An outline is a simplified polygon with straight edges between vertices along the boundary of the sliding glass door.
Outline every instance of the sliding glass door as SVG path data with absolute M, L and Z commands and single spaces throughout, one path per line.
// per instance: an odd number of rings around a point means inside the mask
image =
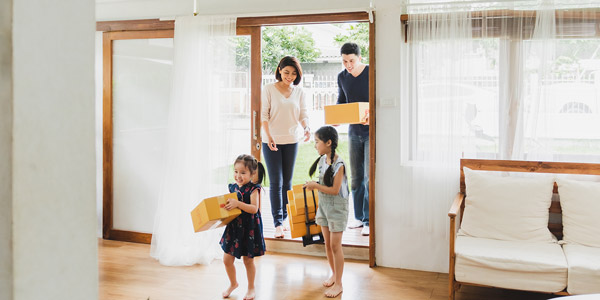
M 173 78 L 173 29 L 163 30 L 141 30 L 105 32 L 103 40 L 103 109 L 104 113 L 103 120 L 103 238 L 146 243 L 151 241 L 158 200 L 166 170 L 167 130 Z M 221 77 L 218 98 L 209 100 L 219 102 L 220 119 L 225 121 L 221 125 L 229 135 L 227 145 L 211 145 L 208 141 L 205 147 L 224 147 L 231 156 L 230 162 L 218 168 L 218 172 L 232 178 L 231 165 L 238 154 L 256 151 L 255 142 L 249 145 L 248 141 L 259 137 L 252 134 L 253 111 L 257 111 L 257 106 L 251 103 L 250 48 L 250 35 L 233 36 L 230 42 L 238 45 L 235 70 Z M 223 182 L 223 192 L 227 190 L 227 182 Z M 258 99 L 259 91 L 254 98 Z

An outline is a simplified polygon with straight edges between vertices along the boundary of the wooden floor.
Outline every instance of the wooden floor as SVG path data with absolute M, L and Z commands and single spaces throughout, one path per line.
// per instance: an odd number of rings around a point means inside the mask
M 111 241 L 99 239 L 99 300 L 112 300 L 136 299 L 145 300 L 204 300 L 221 299 L 221 292 L 229 285 L 221 260 L 216 260 L 208 266 L 200 265 L 185 267 L 169 267 L 163 266 L 149 256 L 150 245 Z M 430 299 L 443 300 L 447 299 L 447 274 L 378 267 L 369 269 L 367 262 L 346 260 L 343 281 L 345 290 L 338 299 L 386 299 L 411 300 Z M 265 299 L 326 299 L 323 295 L 324 289 L 320 283 L 328 277 L 328 266 L 325 258 L 297 255 L 267 253 L 267 255 L 255 259 L 257 270 L 256 282 L 257 300 Z M 489 300 L 522 299 L 533 300 L 554 298 L 554 295 L 486 288 L 465 286 L 457 294 L 456 300 Z M 237 277 L 240 285 L 230 299 L 243 299 L 246 288 L 245 270 L 242 261 L 236 261 Z
M 261 214 L 263 221 L 263 227 L 264 237 L 268 239 L 274 237 L 275 229 L 274 230 L 273 218 L 271 212 L 271 205 L 269 199 L 269 191 L 267 186 L 262 193 L 261 210 Z M 361 233 L 362 228 L 355 229 L 346 229 L 342 237 L 342 244 L 348 246 L 369 247 L 369 236 L 362 236 Z M 350 198 L 349 205 L 349 220 L 354 219 L 353 206 L 353 202 Z M 289 231 L 284 231 L 285 236 L 283 240 L 296 240 L 301 241 L 301 238 L 292 239 Z

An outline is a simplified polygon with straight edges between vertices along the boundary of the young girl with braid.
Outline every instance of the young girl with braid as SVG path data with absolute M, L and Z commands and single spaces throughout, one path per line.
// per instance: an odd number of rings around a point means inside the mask
M 253 257 L 264 255 L 266 249 L 263 234 L 263 228 L 261 216 L 258 206 L 260 189 L 260 184 L 263 180 L 265 172 L 264 166 L 252 156 L 243 154 L 237 157 L 234 163 L 234 177 L 235 183 L 229 185 L 229 191 L 232 193 L 237 193 L 237 199 L 228 199 L 224 208 L 230 210 L 237 207 L 242 211 L 241 215 L 229 223 L 226 227 L 220 242 L 220 244 L 224 252 L 223 260 L 230 283 L 229 288 L 223 292 L 222 296 L 227 299 L 234 289 L 238 287 L 234 262 L 236 258 L 240 259 L 242 256 L 248 279 L 248 289 L 246 294 L 243 299 L 250 300 L 255 298 L 255 290 L 254 283 L 256 271 Z M 254 177 L 258 179 L 253 182 Z
M 330 298 L 337 297 L 343 290 L 341 278 L 342 279 L 344 260 L 341 241 L 343 232 L 346 227 L 348 220 L 348 201 L 349 195 L 347 179 L 343 160 L 336 153 L 336 149 L 338 145 L 338 135 L 336 130 L 330 126 L 324 126 L 315 132 L 315 147 L 320 156 L 314 163 L 308 172 L 311 177 L 315 172 L 317 167 L 319 168 L 319 182 L 312 181 L 308 182 L 304 185 L 307 190 L 318 190 L 319 198 L 319 204 L 316 216 L 316 223 L 322 227 L 323 234 L 325 241 L 326 254 L 332 273 L 331 277 L 322 284 L 329 289 L 325 290 L 325 295 Z

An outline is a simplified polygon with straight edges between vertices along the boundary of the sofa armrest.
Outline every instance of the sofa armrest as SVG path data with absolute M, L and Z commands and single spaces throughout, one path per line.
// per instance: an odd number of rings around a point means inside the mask
M 456 217 L 465 198 L 465 194 L 459 192 L 455 197 L 451 207 L 448 213 L 450 220 L 449 245 L 449 299 L 454 299 L 455 291 L 457 287 L 457 283 L 455 280 L 455 249 L 454 249 L 456 237 Z
M 451 207 L 448 213 L 449 218 L 453 218 L 457 216 L 458 212 L 459 211 L 463 201 L 464 201 L 465 196 L 463 193 L 459 192 L 455 197 Z

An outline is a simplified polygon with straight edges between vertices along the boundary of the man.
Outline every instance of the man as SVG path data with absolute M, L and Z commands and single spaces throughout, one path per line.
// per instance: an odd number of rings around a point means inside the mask
M 351 175 L 351 186 L 354 205 L 354 212 L 355 220 L 349 222 L 349 228 L 358 228 L 362 227 L 361 235 L 369 235 L 369 125 L 368 113 L 367 116 L 362 124 L 353 124 L 349 125 L 349 144 Z M 369 66 L 361 62 L 360 47 L 354 43 L 345 43 L 341 48 L 341 53 L 343 64 L 345 69 L 338 74 L 338 80 L 339 94 L 337 104 L 351 103 L 356 102 L 369 102 Z

